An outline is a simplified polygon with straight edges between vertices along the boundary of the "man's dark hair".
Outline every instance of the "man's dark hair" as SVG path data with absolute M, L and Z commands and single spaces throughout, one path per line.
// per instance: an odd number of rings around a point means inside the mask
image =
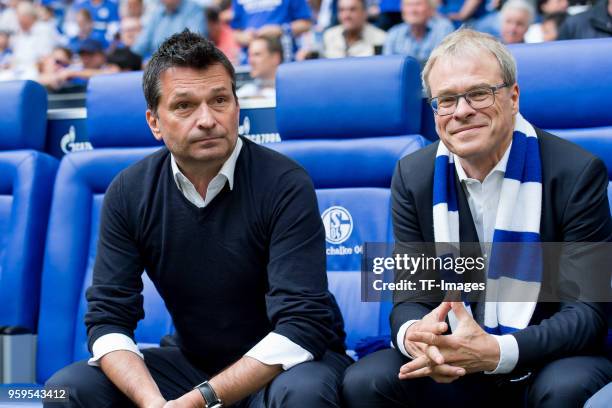
M 282 44 L 279 38 L 275 37 L 261 35 L 255 37 L 253 41 L 256 40 L 261 40 L 265 42 L 267 50 L 271 54 L 278 54 L 280 57 L 280 62 L 283 63 L 283 49 Z
M 236 90 L 235 70 L 226 56 L 210 41 L 198 34 L 185 29 L 183 32 L 175 34 L 166 39 L 152 56 L 144 71 L 143 78 L 143 89 L 148 108 L 156 115 L 161 92 L 160 76 L 168 69 L 174 67 L 192 68 L 199 70 L 206 69 L 213 65 L 218 64 L 222 65 L 230 77 L 232 85 L 232 92 L 237 103 Z
M 209 7 L 205 9 L 205 13 L 206 19 L 209 22 L 215 23 L 220 22 L 220 14 L 219 10 L 215 7 Z
M 140 55 L 136 54 L 126 47 L 127 48 L 118 48 L 114 50 L 108 55 L 107 59 L 107 63 L 117 65 L 121 71 L 139 71 L 142 67 L 142 59 Z

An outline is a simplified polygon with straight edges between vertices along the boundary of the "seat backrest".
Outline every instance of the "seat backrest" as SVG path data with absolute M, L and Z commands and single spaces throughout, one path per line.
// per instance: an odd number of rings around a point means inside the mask
M 361 258 L 365 242 L 392 242 L 390 214 L 390 182 L 395 165 L 400 158 L 423 147 L 426 141 L 418 136 L 399 137 L 355 139 L 351 145 L 345 140 L 338 141 L 326 140 L 295 140 L 268 145 L 272 148 L 294 159 L 306 169 L 313 179 L 326 235 L 327 269 L 330 290 L 335 296 L 343 315 L 347 334 L 346 345 L 349 350 L 354 350 L 358 344 L 367 338 L 388 334 L 390 330 L 388 319 L 390 304 L 378 302 L 362 302 Z
M 315 60 L 280 65 L 278 70 L 276 83 L 277 107 L 276 113 L 277 127 L 283 141 L 293 139 L 350 139 L 417 134 L 420 128 L 421 112 L 421 85 L 419 77 L 420 66 L 414 58 L 398 56 L 370 57 L 323 60 Z
M 517 62 L 518 82 L 521 91 L 520 100 L 520 109 L 524 116 L 536 126 L 553 131 L 560 130 L 575 130 L 590 129 L 591 133 L 608 134 L 612 128 L 612 112 L 607 101 L 612 90 L 612 83 L 608 80 L 612 75 L 612 39 L 577 40 L 515 45 L 509 47 Z
M 601 134 L 598 132 L 591 134 L 587 131 L 583 132 L 578 132 L 570 131 L 557 133 L 557 135 L 577 144 L 586 150 L 599 157 L 603 161 L 607 168 L 609 181 L 608 186 L 608 199 L 612 214 L 612 128 L 608 134 Z
M 105 192 L 116 175 L 125 168 L 158 149 L 159 143 L 152 136 L 145 120 L 146 106 L 141 88 L 141 73 L 96 76 L 89 83 L 87 94 L 87 127 L 94 150 L 69 154 L 62 159 L 58 173 L 50 219 L 47 245 L 45 256 L 38 344 L 37 381 L 42 383 L 59 369 L 77 360 L 90 357 L 87 347 L 87 333 L 83 322 L 87 307 L 85 292 L 91 283 L 98 239 L 99 217 Z M 134 337 L 139 345 L 159 344 L 160 339 L 173 331 L 172 322 L 163 302 L 147 275 L 142 273 L 145 318 L 139 322 Z
M 612 180 L 612 152 L 610 142 L 612 138 L 612 112 L 609 101 L 609 96 L 612 92 L 612 46 L 612 38 L 604 39 L 558 41 L 539 44 L 515 45 L 509 47 L 517 62 L 518 82 L 521 91 L 520 98 L 520 109 L 524 116 L 535 125 L 580 145 L 603 160 L 607 166 L 610 180 Z M 612 182 L 609 188 L 609 197 L 612 197 Z
M 12 81 L 0 83 L 0 108 L 2 112 L 0 116 L 0 196 L 0 298 L 2 302 L 0 309 L 0 327 L 4 326 L 5 333 L 12 333 L 24 331 L 35 334 L 38 315 L 39 294 L 43 255 L 52 189 L 58 163 L 55 159 L 41 152 L 44 148 L 47 104 L 47 94 L 42 86 L 32 81 Z
M 365 242 L 391 242 L 392 238 L 389 208 L 391 177 L 397 162 L 403 156 L 419 149 L 429 142 L 418 134 L 421 124 L 422 105 L 418 63 L 410 57 L 393 56 L 312 61 L 297 64 L 282 64 L 277 75 L 277 126 L 283 142 L 267 145 L 296 160 L 307 170 L 314 182 L 326 235 L 327 266 L 330 291 L 335 295 L 344 317 L 348 348 L 353 351 L 364 338 L 389 334 L 388 318 L 390 304 L 361 301 L 361 255 Z

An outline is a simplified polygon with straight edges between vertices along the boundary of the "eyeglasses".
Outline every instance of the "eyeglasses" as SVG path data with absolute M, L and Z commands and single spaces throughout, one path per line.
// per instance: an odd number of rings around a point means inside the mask
M 465 93 L 453 95 L 444 95 L 428 99 L 435 114 L 442 116 L 450 115 L 454 113 L 458 104 L 460 98 L 464 97 L 466 101 L 472 108 L 477 110 L 487 108 L 491 106 L 495 103 L 495 94 L 499 89 L 510 86 L 504 83 L 496 86 L 476 88 Z

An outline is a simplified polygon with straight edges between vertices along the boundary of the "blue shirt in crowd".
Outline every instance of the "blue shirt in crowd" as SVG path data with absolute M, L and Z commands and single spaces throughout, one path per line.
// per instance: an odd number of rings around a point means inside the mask
M 383 50 L 383 55 L 391 55 L 395 54 L 411 56 L 418 60 L 423 66 L 432 51 L 443 39 L 447 35 L 454 31 L 453 24 L 447 19 L 439 17 L 431 17 L 426 25 L 426 32 L 423 38 L 419 40 L 413 38 L 409 25 L 405 23 L 398 24 L 392 28 L 388 33 Z
M 82 43 L 87 40 L 92 39 L 100 42 L 105 49 L 108 47 L 108 43 L 103 33 L 93 30 L 87 38 L 83 39 L 77 36 L 70 38 L 68 42 L 67 47 L 74 53 L 78 53 Z
M 204 11 L 199 5 L 187 0 L 183 0 L 175 11 L 170 12 L 164 7 L 158 7 L 151 17 L 148 23 L 144 28 L 131 50 L 145 58 L 149 57 L 159 46 L 165 39 L 176 33 L 181 32 L 186 28 L 193 32 L 196 32 L 206 36 L 207 34 Z
M 75 10 L 86 9 L 90 12 L 94 25 L 94 30 L 99 33 L 105 35 L 109 24 L 114 23 L 118 23 L 120 19 L 118 2 L 113 0 L 102 0 L 101 4 L 94 5 L 92 0 L 84 0 L 79 2 L 75 2 L 74 6 Z
M 231 26 L 236 29 L 243 30 L 249 28 L 257 29 L 265 25 L 272 24 L 280 25 L 301 19 L 311 19 L 311 12 L 305 0 L 232 0 L 234 15 Z
M 400 12 L 401 10 L 401 5 L 402 1 L 400 0 L 380 0 L 379 6 L 380 10 L 381 13 L 392 12 Z
M 438 8 L 438 12 L 443 15 L 459 12 L 463 6 L 466 0 L 443 0 Z M 474 12 L 470 19 L 477 19 L 481 17 L 487 13 L 486 6 L 487 0 L 481 0 L 481 2 L 477 9 Z

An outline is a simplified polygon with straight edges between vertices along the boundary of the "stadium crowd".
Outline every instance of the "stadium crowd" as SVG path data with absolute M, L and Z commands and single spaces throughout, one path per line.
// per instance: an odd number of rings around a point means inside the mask
M 0 0 L 0 80 L 35 79 L 52 91 L 84 85 L 92 75 L 141 69 L 164 39 L 186 28 L 206 35 L 225 53 L 234 65 L 250 64 L 253 80 L 241 94 L 245 97 L 274 97 L 274 69 L 282 62 L 318 58 L 399 54 L 413 56 L 423 65 L 432 50 L 447 35 L 462 25 L 492 34 L 507 44 L 612 36 L 612 0 L 517 0 L 34 0 Z

